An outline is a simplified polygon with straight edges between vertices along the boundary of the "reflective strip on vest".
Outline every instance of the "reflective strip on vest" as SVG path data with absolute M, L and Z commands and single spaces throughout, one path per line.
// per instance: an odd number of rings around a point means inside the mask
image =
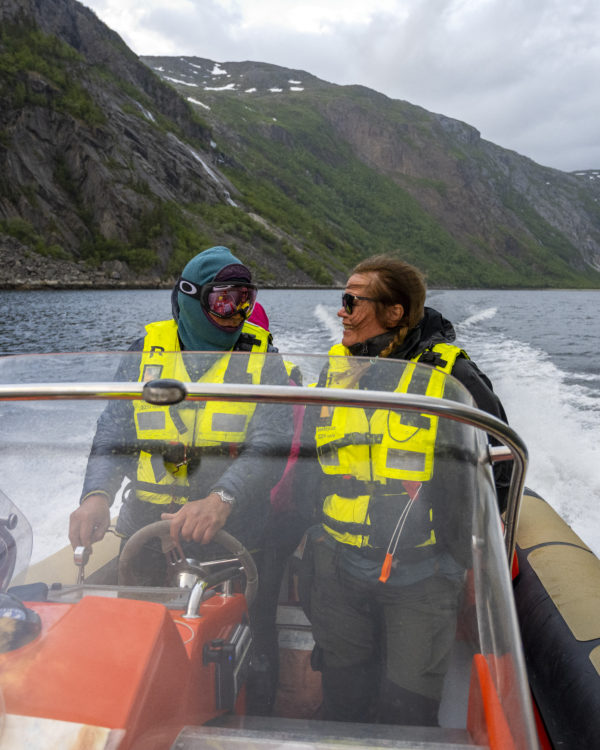
M 143 447 L 139 455 L 136 480 L 140 484 L 136 492 L 138 499 L 156 504 L 184 503 L 188 500 L 187 456 L 191 451 L 199 449 L 238 446 L 244 442 L 250 420 L 256 407 L 254 403 L 207 401 L 184 402 L 167 406 L 159 406 L 137 399 L 133 402 L 136 434 Z M 176 321 L 170 320 L 148 324 L 140 365 L 139 381 L 157 378 L 172 378 L 185 382 L 194 382 L 187 371 L 180 348 Z M 268 342 L 268 332 L 245 321 L 242 331 L 253 335 L 255 341 L 250 352 L 232 358 L 230 351 L 223 353 L 196 382 L 224 383 L 228 381 L 228 371 L 238 369 L 241 356 L 246 366 L 243 374 L 248 382 L 260 383 Z M 236 382 L 240 373 L 230 374 L 229 380 Z
M 323 410 L 315 434 L 317 454 L 322 471 L 329 476 L 349 476 L 365 482 L 379 483 L 381 494 L 394 494 L 385 486 L 395 481 L 426 482 L 433 476 L 435 445 L 439 417 L 411 412 L 376 409 L 369 418 L 364 409 L 356 407 L 336 407 Z M 346 544 L 364 546 L 369 544 L 368 528 L 370 524 L 369 511 L 371 494 L 349 497 L 334 493 L 326 495 L 323 506 L 324 526 L 335 539 Z M 326 386 L 336 388 L 356 388 L 360 378 L 371 365 L 366 362 L 353 360 L 346 348 L 340 344 L 331 348 Z M 458 356 L 468 356 L 460 348 L 447 344 L 437 344 L 431 349 L 439 358 L 439 365 L 432 367 L 424 395 L 442 398 L 446 374 L 450 373 Z M 406 363 L 394 393 L 423 392 L 423 369 L 414 365 L 422 355 Z M 424 528 L 416 546 L 435 544 L 432 509 L 429 508 L 429 528 Z M 357 523 L 364 525 L 364 533 L 355 533 Z M 336 528 L 327 525 L 327 518 L 335 520 Z M 413 380 L 415 372 L 419 372 L 418 388 Z M 342 532 L 345 523 L 353 531 Z M 341 480 L 338 492 L 343 492 Z M 399 505 L 398 516 L 404 507 Z

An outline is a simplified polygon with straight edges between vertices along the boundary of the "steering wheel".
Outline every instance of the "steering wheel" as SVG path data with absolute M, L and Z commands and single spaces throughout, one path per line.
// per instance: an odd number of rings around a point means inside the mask
M 165 520 L 155 522 L 145 526 L 134 533 L 127 541 L 120 555 L 118 571 L 118 585 L 136 586 L 138 582 L 134 569 L 133 562 L 140 553 L 143 547 L 153 538 L 159 538 L 163 552 L 168 559 L 174 552 L 178 553 L 177 545 L 170 535 L 170 521 Z M 218 543 L 228 552 L 237 558 L 246 577 L 246 584 L 244 594 L 249 608 L 255 597 L 258 585 L 258 574 L 253 558 L 245 547 L 234 537 L 222 529 L 215 534 L 212 541 Z

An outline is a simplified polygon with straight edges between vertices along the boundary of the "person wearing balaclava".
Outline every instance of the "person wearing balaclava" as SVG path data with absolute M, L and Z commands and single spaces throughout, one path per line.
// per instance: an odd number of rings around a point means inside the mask
M 233 349 L 242 331 L 242 324 L 252 311 L 256 288 L 251 283 L 251 273 L 226 247 L 218 246 L 204 251 L 188 262 L 173 290 L 172 299 L 173 314 L 177 324 L 177 331 L 183 349 L 195 351 L 208 351 Z M 246 290 L 249 295 L 246 308 L 242 308 L 234 315 L 234 299 L 217 299 L 211 312 L 208 297 L 209 293 L 205 288 L 206 304 L 203 303 L 201 290 L 212 282 L 219 282 L 223 288 L 230 285 L 233 289 Z
M 79 508 L 71 514 L 69 536 L 72 546 L 89 546 L 103 537 L 110 523 L 110 508 L 125 477 L 128 482 L 117 523 L 117 531 L 125 540 L 143 526 L 161 519 L 171 521 L 171 535 L 195 546 L 209 543 L 220 528 L 224 528 L 250 549 L 259 542 L 269 506 L 269 492 L 281 476 L 291 439 L 292 412 L 289 406 L 273 404 L 235 404 L 241 416 L 250 414 L 243 432 L 229 434 L 220 448 L 218 435 L 203 433 L 191 439 L 189 435 L 200 431 L 186 428 L 203 414 L 213 417 L 205 422 L 213 425 L 216 418 L 231 419 L 231 413 L 219 414 L 220 402 L 183 402 L 178 408 L 152 407 L 142 402 L 112 401 L 101 415 L 90 454 Z M 248 321 L 256 294 L 249 269 L 225 247 L 219 246 L 204 250 L 187 263 L 172 292 L 172 319 L 147 324 L 146 333 L 129 348 L 139 354 L 126 357 L 115 379 L 129 381 L 175 377 L 181 380 L 182 365 L 187 381 L 212 380 L 218 370 L 222 382 L 247 382 L 246 364 L 240 372 L 240 359 L 232 356 L 223 367 L 214 367 L 220 351 L 271 352 L 269 331 Z M 256 358 L 264 365 L 253 375 L 255 382 L 285 384 L 289 381 L 282 361 L 277 356 Z M 143 423 L 165 424 L 164 428 L 143 429 Z M 168 453 L 186 444 L 181 457 Z M 165 355 L 170 352 L 181 352 L 179 356 Z M 161 454 L 157 455 L 154 445 L 160 446 Z

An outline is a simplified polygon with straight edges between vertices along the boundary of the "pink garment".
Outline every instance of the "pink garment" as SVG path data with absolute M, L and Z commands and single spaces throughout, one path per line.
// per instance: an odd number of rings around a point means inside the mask
M 272 488 L 270 495 L 271 505 L 275 512 L 280 512 L 290 511 L 294 508 L 293 497 L 294 468 L 298 458 L 300 445 L 300 438 L 302 430 L 305 406 L 301 404 L 294 404 L 293 409 L 294 431 L 289 457 L 282 476 L 278 483 Z M 290 385 L 296 384 L 290 380 Z
M 263 307 L 259 302 L 255 302 L 252 312 L 248 319 L 252 323 L 253 323 L 266 330 L 269 331 L 269 319 Z
M 293 509 L 292 487 L 294 474 L 294 469 L 299 453 L 300 437 L 305 409 L 304 405 L 296 404 L 293 408 L 294 431 L 290 453 L 284 472 L 280 480 L 272 489 L 270 494 L 272 507 L 277 512 L 289 511 Z M 255 302 L 252 312 L 248 320 L 269 332 L 269 320 L 265 310 L 259 302 Z M 297 384 L 290 378 L 290 386 Z

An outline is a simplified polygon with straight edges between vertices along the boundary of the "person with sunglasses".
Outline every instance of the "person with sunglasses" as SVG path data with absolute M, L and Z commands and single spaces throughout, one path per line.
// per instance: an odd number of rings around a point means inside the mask
M 466 478 L 443 475 L 444 457 L 431 464 L 431 476 L 419 482 L 402 480 L 403 463 L 390 467 L 377 445 L 399 444 L 397 462 L 414 458 L 417 453 L 433 455 L 445 426 L 433 429 L 429 420 L 414 418 L 414 429 L 394 438 L 388 411 L 339 407 L 307 407 L 300 450 L 301 478 L 296 487 L 296 503 L 312 521 L 303 550 L 300 581 L 301 600 L 312 626 L 315 643 L 312 666 L 321 671 L 323 691 L 322 719 L 345 721 L 436 725 L 444 677 L 453 641 L 458 606 L 469 562 L 460 558 L 450 545 L 468 527 L 451 507 L 449 489 L 448 482 L 467 482 Z M 394 257 L 375 256 L 358 263 L 349 277 L 338 314 L 343 326 L 342 341 L 331 349 L 329 361 L 318 379 L 318 386 L 403 391 L 399 373 L 405 370 L 386 366 L 382 359 L 400 359 L 423 363 L 456 377 L 470 392 L 478 406 L 506 422 L 506 414 L 487 377 L 455 342 L 454 326 L 437 311 L 425 306 L 425 280 L 417 268 Z M 506 466 L 495 475 L 501 512 L 504 508 L 510 471 Z M 392 547 L 392 536 L 401 523 L 404 536 L 400 546 Z M 347 358 L 365 357 L 352 366 Z
M 103 537 L 110 525 L 110 508 L 125 478 L 127 483 L 115 530 L 125 540 L 142 527 L 157 520 L 171 520 L 171 535 L 182 542 L 186 556 L 198 557 L 198 546 L 208 544 L 222 527 L 252 550 L 260 541 L 269 508 L 269 492 L 282 475 L 291 440 L 292 411 L 290 406 L 259 404 L 228 404 L 217 402 L 182 403 L 180 407 L 150 407 L 142 401 L 112 401 L 100 416 L 89 458 L 79 507 L 71 514 L 69 536 L 72 546 L 89 546 Z M 249 321 L 258 292 L 249 270 L 226 247 L 216 246 L 201 252 L 187 263 L 171 294 L 173 318 L 147 324 L 145 335 L 133 343 L 129 351 L 140 352 L 138 357 L 125 357 L 115 380 L 127 382 L 169 377 L 212 382 L 246 382 L 248 359 L 214 357 L 216 353 L 241 352 L 255 353 L 276 352 L 269 330 Z M 288 376 L 281 358 L 277 356 L 254 358 L 251 375 L 254 382 L 288 384 Z M 164 572 L 164 557 L 152 549 L 141 565 L 147 583 L 157 583 L 156 577 Z M 197 430 L 198 419 L 207 427 Z M 215 423 L 230 425 L 215 428 Z

